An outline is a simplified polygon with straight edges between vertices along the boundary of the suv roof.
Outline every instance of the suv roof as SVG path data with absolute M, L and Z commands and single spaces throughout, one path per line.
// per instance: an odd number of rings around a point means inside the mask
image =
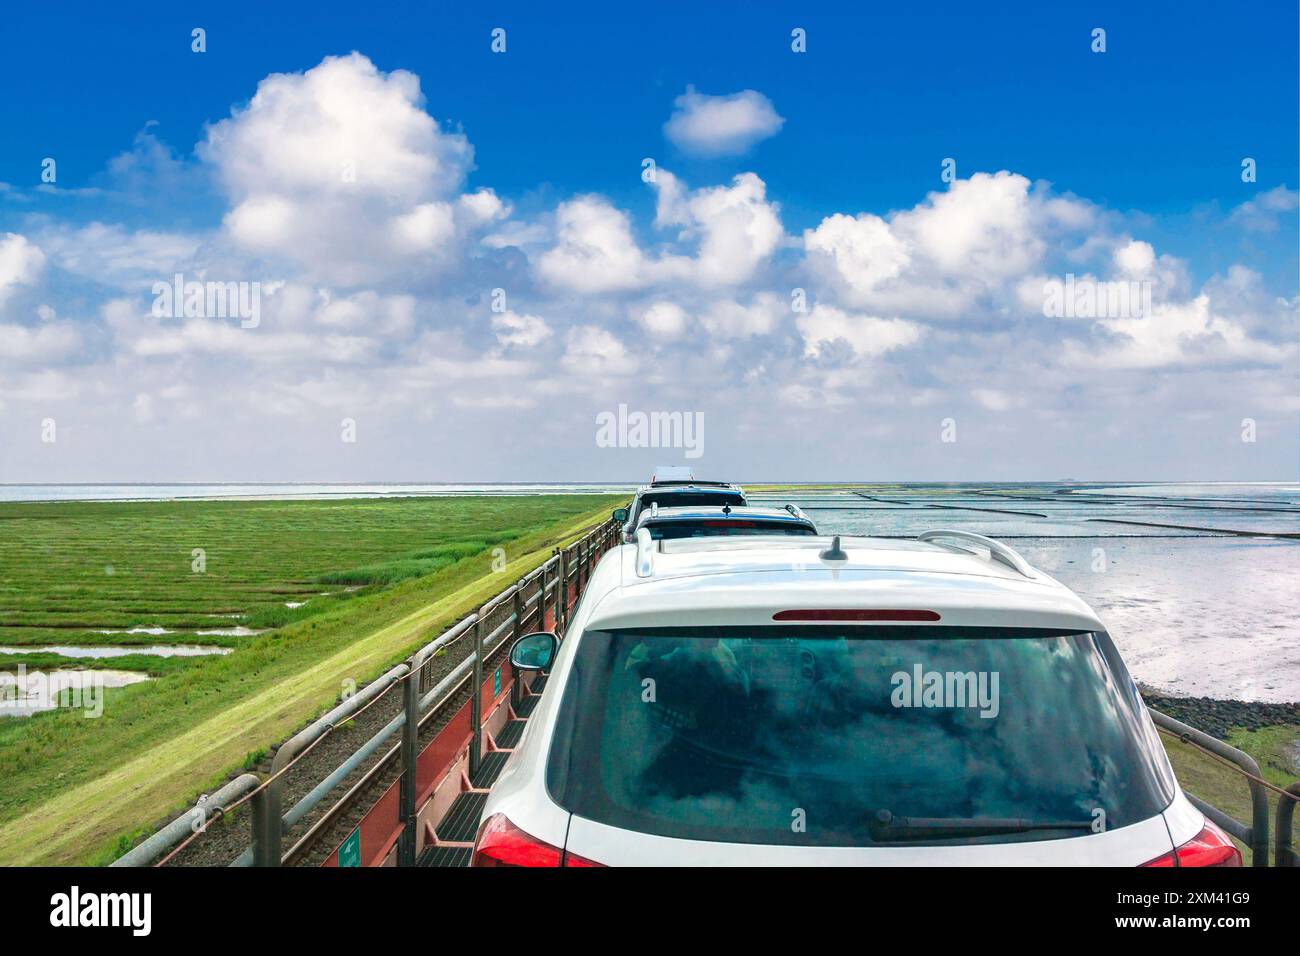
M 650 541 L 648 531 L 636 544 L 621 545 L 606 574 L 593 576 L 592 609 L 584 627 L 609 627 L 742 624 L 772 625 L 774 613 L 786 610 L 921 610 L 936 613 L 939 624 L 969 626 L 1038 627 L 1080 631 L 1105 631 L 1104 625 L 1081 599 L 1050 576 L 1031 568 L 1007 546 L 993 540 L 989 558 L 961 547 L 920 540 L 816 536 L 756 537 L 711 537 Z M 838 541 L 845 559 L 825 560 L 820 555 Z M 998 551 L 1016 556 L 1024 570 L 1015 568 Z M 944 532 L 943 536 L 971 539 L 962 533 Z
M 760 520 L 764 523 L 790 523 L 813 527 L 813 522 L 800 512 L 783 509 L 743 505 L 707 505 L 660 507 L 642 512 L 638 522 L 638 528 L 649 524 L 696 519 L 705 520 Z

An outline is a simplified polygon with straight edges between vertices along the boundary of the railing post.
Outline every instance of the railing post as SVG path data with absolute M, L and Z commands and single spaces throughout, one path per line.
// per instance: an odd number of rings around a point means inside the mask
M 1294 867 L 1300 864 L 1300 858 L 1292 849 L 1292 820 L 1296 804 L 1300 799 L 1300 781 L 1288 785 L 1285 791 L 1297 798 L 1293 800 L 1279 794 L 1276 815 L 1276 849 L 1274 863 L 1275 867 Z
M 524 633 L 523 628 L 524 612 L 525 614 L 523 594 L 524 582 L 521 578 L 516 584 L 513 599 L 513 610 L 515 621 L 512 631 L 512 642 Z M 511 707 L 516 710 L 521 702 L 520 679 L 518 674 L 514 674 L 511 686 Z
M 539 579 L 539 583 L 540 587 L 538 605 L 538 622 L 537 626 L 538 630 L 546 630 L 547 578 L 547 564 L 545 561 L 540 570 Z
M 263 804 L 263 816 L 260 826 L 261 837 L 260 844 L 260 856 L 255 856 L 255 865 L 263 867 L 279 867 L 282 844 L 282 786 L 279 781 L 272 779 L 260 794 Z M 272 778 L 276 771 L 273 761 L 272 768 Z
M 419 674 L 423 669 L 422 665 L 406 674 L 403 685 L 405 717 L 401 750 L 402 770 L 400 789 L 400 816 L 403 822 L 403 831 L 400 842 L 398 857 L 398 866 L 411 867 L 415 866 L 416 836 L 416 777 L 418 756 L 419 706 Z
M 483 675 L 483 655 L 482 608 L 480 608 L 473 627 L 473 642 L 474 646 L 471 709 L 471 719 L 473 734 L 470 745 L 470 778 L 476 776 L 481 764 L 482 754 L 482 724 L 481 706 Z
M 255 791 L 251 799 L 252 845 L 254 856 L 254 865 L 260 867 L 278 867 L 280 863 L 280 813 L 271 814 L 268 790 L 264 788 Z
M 557 591 L 555 617 L 556 621 L 556 633 L 562 635 L 564 631 L 568 607 L 568 571 L 567 550 L 562 548 L 559 551 L 558 578 L 559 586 Z

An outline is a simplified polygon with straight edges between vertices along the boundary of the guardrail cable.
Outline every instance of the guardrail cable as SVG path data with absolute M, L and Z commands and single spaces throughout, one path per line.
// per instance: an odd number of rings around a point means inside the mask
M 255 788 L 242 796 L 226 807 L 217 809 L 212 817 L 206 818 L 200 827 L 194 831 L 167 854 L 152 865 L 156 868 L 164 866 L 178 855 L 206 831 L 208 827 L 267 789 L 270 784 L 285 774 L 333 732 L 340 724 L 331 723 L 326 725 L 321 734 L 300 751 L 293 759 L 278 771 L 265 779 Z M 345 723 L 358 717 L 379 701 L 384 699 L 401 681 L 394 681 L 391 685 L 346 718 Z
M 1282 797 L 1295 801 L 1300 801 L 1300 796 L 1291 792 L 1247 771 L 1228 760 L 1201 746 L 1184 733 L 1180 734 L 1158 727 L 1158 732 L 1189 745 L 1212 759 Z

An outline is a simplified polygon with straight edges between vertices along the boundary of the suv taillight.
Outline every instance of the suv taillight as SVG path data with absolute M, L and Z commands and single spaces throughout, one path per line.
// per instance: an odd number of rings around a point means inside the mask
M 1192 839 L 1169 853 L 1143 864 L 1147 867 L 1242 867 L 1242 855 L 1227 835 L 1216 825 L 1206 818 L 1204 828 Z
M 561 850 L 522 831 L 502 814 L 494 814 L 481 825 L 476 840 L 471 862 L 472 867 L 598 867 L 602 865 L 573 854 L 564 854 Z

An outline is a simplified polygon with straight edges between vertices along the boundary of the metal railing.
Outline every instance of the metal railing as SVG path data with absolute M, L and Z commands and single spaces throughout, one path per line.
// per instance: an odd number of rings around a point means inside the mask
M 1284 789 L 1273 785 L 1264 780 L 1258 763 L 1253 757 L 1221 740 L 1154 709 L 1148 708 L 1157 727 L 1237 770 L 1245 779 L 1251 796 L 1251 823 L 1247 825 L 1192 793 L 1184 791 L 1190 802 L 1226 832 L 1251 848 L 1253 867 L 1267 867 L 1269 863 L 1269 816 L 1268 790 L 1274 790 L 1279 796 L 1276 814 L 1276 841 L 1273 866 L 1300 866 L 1300 858 L 1291 847 L 1291 824 L 1295 803 L 1300 797 L 1300 780 Z
M 417 808 L 416 777 L 420 728 L 439 716 L 467 686 L 481 690 L 485 663 L 504 650 L 508 642 L 535 621 L 540 628 L 551 613 L 557 631 L 563 632 L 571 606 L 580 597 L 596 561 L 618 542 L 618 526 L 608 520 L 564 548 L 555 549 L 544 563 L 446 630 L 428 644 L 291 737 L 276 750 L 266 779 L 247 772 L 184 812 L 110 865 L 123 867 L 167 864 L 217 822 L 245 803 L 251 804 L 251 845 L 230 864 L 234 866 L 278 866 L 296 861 L 385 769 L 400 761 L 400 816 L 403 830 L 397 846 L 397 865 L 413 865 L 415 859 Z M 402 693 L 402 710 L 287 811 L 283 809 L 286 775 L 329 735 L 399 688 Z M 402 738 L 285 853 L 283 845 L 285 834 L 300 823 L 349 777 L 371 760 L 399 730 Z M 468 635 L 472 636 L 473 650 L 430 688 L 430 666 L 437 654 Z M 471 693 L 470 775 L 480 767 L 483 719 L 480 693 Z

